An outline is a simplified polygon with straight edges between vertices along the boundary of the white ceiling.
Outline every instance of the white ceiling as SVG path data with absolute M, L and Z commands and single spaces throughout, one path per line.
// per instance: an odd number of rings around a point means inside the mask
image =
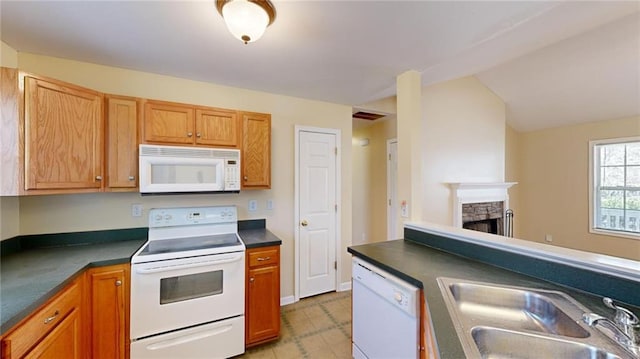
M 275 1 L 277 19 L 258 42 L 246 45 L 230 36 L 212 1 L 13 1 L 1 0 L 1 39 L 16 50 L 162 74 L 275 93 L 350 105 L 358 105 L 394 95 L 396 75 L 411 69 L 422 72 L 423 85 L 474 74 L 507 102 L 509 123 L 519 130 L 531 130 L 571 123 L 621 117 L 639 114 L 640 92 L 640 1 L 543 2 L 505 1 L 486 2 L 482 1 Z

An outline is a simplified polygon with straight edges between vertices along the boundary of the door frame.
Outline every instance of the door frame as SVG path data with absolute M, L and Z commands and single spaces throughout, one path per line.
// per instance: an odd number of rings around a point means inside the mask
M 336 231 L 335 235 L 336 241 L 335 245 L 337 266 L 336 273 L 336 291 L 340 290 L 341 284 L 340 280 L 342 271 L 342 260 L 341 251 L 342 247 L 341 230 L 341 220 L 342 208 L 341 201 L 342 197 L 341 190 L 341 157 L 342 153 L 341 144 L 341 130 L 333 128 L 326 128 L 295 125 L 294 146 L 294 245 L 294 302 L 300 301 L 300 274 L 299 270 L 300 262 L 300 220 L 299 211 L 300 189 L 299 182 L 300 178 L 299 169 L 300 146 L 299 139 L 301 132 L 313 132 L 317 133 L 335 135 L 337 151 L 336 160 L 336 202 L 337 206 L 336 217 Z
M 391 160 L 391 145 L 395 143 L 396 145 L 396 166 L 397 164 L 397 138 L 387 139 L 387 155 L 385 161 L 387 164 L 387 197 L 388 201 L 395 202 L 396 207 L 398 203 L 397 198 L 393 201 L 392 195 L 391 176 L 392 175 L 390 162 Z M 388 202 L 386 214 L 387 212 L 387 239 L 385 240 L 397 239 L 397 226 L 399 218 L 398 211 L 393 212 L 390 210 L 394 207 Z M 395 216 L 395 222 L 396 226 L 392 229 L 390 225 L 391 223 L 391 216 Z M 396 186 L 397 184 L 397 169 L 396 171 Z M 396 196 L 397 194 L 397 188 L 396 190 Z

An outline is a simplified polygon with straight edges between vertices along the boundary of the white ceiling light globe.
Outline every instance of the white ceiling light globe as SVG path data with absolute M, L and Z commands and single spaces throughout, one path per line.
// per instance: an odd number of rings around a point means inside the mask
M 270 21 L 267 12 L 260 6 L 252 2 L 245 0 L 235 0 L 226 3 L 222 10 L 222 14 L 228 29 L 232 35 L 245 43 L 253 42 L 259 39 L 264 33 Z

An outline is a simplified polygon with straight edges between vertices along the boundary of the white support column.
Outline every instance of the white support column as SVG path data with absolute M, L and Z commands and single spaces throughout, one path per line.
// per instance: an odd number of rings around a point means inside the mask
M 422 88 L 420 73 L 412 70 L 397 76 L 397 114 L 398 164 L 398 197 L 401 202 L 406 200 L 408 216 L 402 218 L 403 221 L 410 220 L 422 220 L 422 200 L 423 196 L 422 175 L 422 150 L 421 146 L 422 120 L 421 92 Z M 400 207 L 401 215 L 404 210 Z M 398 222 L 402 225 L 402 221 Z

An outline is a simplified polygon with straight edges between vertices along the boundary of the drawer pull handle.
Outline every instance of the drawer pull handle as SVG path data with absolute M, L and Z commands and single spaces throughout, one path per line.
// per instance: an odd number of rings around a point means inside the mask
M 135 176 L 128 176 L 128 178 L 130 181 L 134 181 L 135 180 Z
M 257 261 L 266 261 L 271 259 L 269 256 L 267 257 L 263 257 L 265 258 L 261 257 L 257 258 Z
M 57 309 L 52 316 L 47 318 L 44 320 L 44 324 L 48 324 L 54 321 L 59 314 L 59 312 Z

